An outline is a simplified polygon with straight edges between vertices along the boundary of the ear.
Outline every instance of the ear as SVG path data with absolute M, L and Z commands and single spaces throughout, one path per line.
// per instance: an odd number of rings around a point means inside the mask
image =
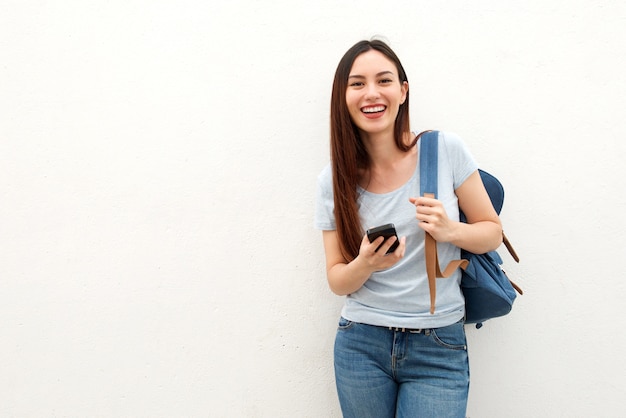
M 401 106 L 406 101 L 406 97 L 409 89 L 409 85 L 407 81 L 403 82 L 401 88 L 402 93 L 401 102 Z

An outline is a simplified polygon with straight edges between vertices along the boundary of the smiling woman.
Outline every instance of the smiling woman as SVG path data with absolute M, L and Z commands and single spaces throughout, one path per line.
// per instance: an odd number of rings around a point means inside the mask
M 358 56 L 354 63 L 348 79 L 348 87 L 346 91 L 346 101 L 351 119 L 359 129 L 362 138 L 378 134 L 392 136 L 400 106 L 405 102 L 408 90 L 408 82 L 400 80 L 395 64 L 384 55 L 376 50 L 371 50 Z
M 335 340 L 335 377 L 343 417 L 465 417 L 469 382 L 469 368 L 463 323 L 464 301 L 460 286 L 460 271 L 437 284 L 437 312 L 431 314 L 423 243 L 426 231 L 437 240 L 441 264 L 460 258 L 460 248 L 489 250 L 497 247 L 502 238 L 500 224 L 478 175 L 476 163 L 460 138 L 450 133 L 439 133 L 439 199 L 414 196 L 419 189 L 419 135 L 412 134 L 409 124 L 409 83 L 398 57 L 384 42 L 360 41 L 349 49 L 340 61 L 335 74 L 331 104 L 331 161 L 318 177 L 315 225 L 323 234 L 328 284 L 333 292 L 346 297 Z M 369 239 L 364 230 L 388 223 L 395 224 L 398 237 Z M 469 210 L 471 223 L 459 223 L 459 206 L 465 213 Z
M 406 85 L 404 100 L 394 117 L 393 139 L 397 148 L 404 152 L 414 149 L 415 143 L 410 141 L 409 104 L 408 77 L 400 61 L 393 50 L 383 42 L 376 40 L 372 41 L 360 41 L 347 51 L 339 63 L 335 73 L 331 98 L 330 126 L 331 130 L 331 160 L 337 163 L 332 166 L 333 173 L 333 187 L 335 195 L 345 197 L 335 202 L 335 209 L 338 215 L 336 221 L 336 232 L 341 238 L 338 244 L 344 258 L 351 261 L 358 254 L 362 236 L 356 203 L 357 199 L 356 187 L 364 177 L 359 172 L 370 165 L 370 155 L 360 136 L 359 129 L 353 120 L 351 112 L 348 107 L 348 90 L 365 84 L 367 74 L 372 71 L 376 73 L 389 71 L 397 77 L 397 82 Z M 379 52 L 383 57 L 384 68 L 373 70 L 364 66 L 360 69 L 366 73 L 358 73 L 353 64 L 363 55 L 369 52 Z M 367 60 L 359 60 L 365 65 Z

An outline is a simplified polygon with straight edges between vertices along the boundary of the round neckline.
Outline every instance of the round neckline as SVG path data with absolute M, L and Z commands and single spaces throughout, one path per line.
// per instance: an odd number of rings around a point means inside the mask
M 377 193 L 369 191 L 361 186 L 357 184 L 357 191 L 362 192 L 359 194 L 367 194 L 371 196 L 383 197 L 391 195 L 398 192 L 403 189 L 407 187 L 415 181 L 418 174 L 419 166 L 419 140 L 414 144 L 418 154 L 416 160 L 414 170 L 411 176 L 407 181 L 397 188 L 388 192 L 382 193 Z

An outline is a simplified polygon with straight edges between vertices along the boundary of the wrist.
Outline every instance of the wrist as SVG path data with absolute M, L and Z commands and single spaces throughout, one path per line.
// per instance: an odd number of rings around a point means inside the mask
M 372 267 L 360 253 L 355 259 L 350 262 L 353 273 L 355 277 L 359 277 L 367 280 L 375 270 Z

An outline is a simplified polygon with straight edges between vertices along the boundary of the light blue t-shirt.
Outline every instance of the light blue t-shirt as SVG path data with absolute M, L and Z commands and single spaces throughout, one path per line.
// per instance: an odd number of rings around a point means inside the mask
M 420 196 L 419 156 L 414 174 L 408 182 L 392 192 L 381 194 L 372 193 L 359 187 L 357 204 L 363 230 L 389 223 L 394 223 L 399 237 L 406 236 L 406 255 L 391 268 L 373 273 L 360 289 L 347 296 L 341 315 L 351 321 L 373 325 L 412 328 L 433 328 L 451 325 L 464 317 L 464 300 L 460 287 L 461 271 L 457 270 L 451 277 L 437 279 L 436 312 L 430 315 L 430 296 L 424 256 L 424 233 L 415 217 L 415 206 L 409 202 L 409 197 Z M 461 139 L 453 133 L 439 132 L 438 173 L 438 199 L 442 201 L 449 218 L 459 220 L 458 200 L 454 191 L 477 169 L 478 165 Z M 314 225 L 319 230 L 336 230 L 331 168 L 329 163 L 318 176 L 317 198 Z M 437 243 L 439 259 L 442 270 L 452 260 L 460 258 L 460 248 L 448 243 Z

